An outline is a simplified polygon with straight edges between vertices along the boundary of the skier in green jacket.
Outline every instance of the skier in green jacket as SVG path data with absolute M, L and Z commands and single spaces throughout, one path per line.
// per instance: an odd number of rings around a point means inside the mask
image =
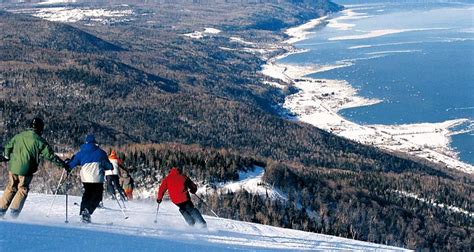
M 38 118 L 34 118 L 31 124 L 31 128 L 14 136 L 4 147 L 4 151 L 3 155 L 6 160 L 9 160 L 9 181 L 0 200 L 0 217 L 4 216 L 9 206 L 12 218 L 17 218 L 23 207 L 29 191 L 29 186 L 33 178 L 33 174 L 37 171 L 40 159 L 46 159 L 67 170 L 68 168 L 64 161 L 54 154 L 54 152 L 45 139 L 41 137 L 44 127 L 44 123 L 42 119 Z

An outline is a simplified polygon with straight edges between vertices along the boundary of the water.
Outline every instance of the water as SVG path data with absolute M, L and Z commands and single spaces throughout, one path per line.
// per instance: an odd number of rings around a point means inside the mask
M 384 101 L 375 105 L 342 110 L 340 114 L 353 121 L 363 124 L 400 124 L 430 122 L 441 122 L 453 119 L 465 118 L 471 120 L 456 130 L 462 133 L 452 136 L 452 147 L 459 152 L 461 160 L 474 165 L 474 137 L 473 133 L 474 109 L 474 3 L 441 3 L 429 2 L 375 3 L 370 4 L 360 4 L 349 6 L 350 11 L 334 16 L 335 20 L 323 27 L 317 28 L 313 37 L 295 44 L 299 48 L 311 49 L 309 52 L 292 55 L 282 60 L 284 63 L 313 64 L 324 66 L 344 66 L 327 71 L 314 74 L 309 77 L 346 80 L 360 91 L 361 96 L 380 99 Z M 352 1 L 341 2 L 345 4 Z

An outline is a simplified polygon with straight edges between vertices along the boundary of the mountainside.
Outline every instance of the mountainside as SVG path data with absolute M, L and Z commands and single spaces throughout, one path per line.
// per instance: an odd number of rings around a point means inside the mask
M 125 221 L 115 202 L 107 199 L 104 203 L 106 208 L 97 210 L 92 217 L 93 224 L 81 224 L 77 214 L 78 208 L 73 202 L 80 202 L 80 197 L 69 197 L 69 224 L 64 224 L 65 212 L 64 195 L 59 195 L 48 218 L 46 217 L 53 195 L 32 194 L 29 199 L 21 216 L 16 220 L 5 219 L 0 221 L 0 228 L 7 231 L 1 239 L 2 243 L 0 248 L 16 251 L 21 250 L 27 250 L 56 251 L 60 250 L 75 251 L 173 251 L 219 251 L 232 249 L 240 251 L 257 250 L 267 251 L 324 250 L 334 250 L 405 251 L 402 249 L 330 236 L 316 234 L 212 217 L 204 216 L 208 223 L 208 229 L 200 229 L 187 227 L 178 210 L 171 202 L 166 201 L 161 204 L 155 225 L 156 204 L 150 201 L 134 202 L 129 202 L 126 214 L 130 217 Z M 8 240 L 8 248 L 5 246 Z
M 190 176 L 209 188 L 217 188 L 219 183 L 237 181 L 239 173 L 260 166 L 265 168 L 262 184 L 280 190 L 286 199 L 282 201 L 246 192 L 210 192 L 205 196 L 219 215 L 230 218 L 340 236 L 410 248 L 469 249 L 472 239 L 474 190 L 471 175 L 456 172 L 397 153 L 390 153 L 341 138 L 306 124 L 286 120 L 277 115 L 286 96 L 295 91 L 291 86 L 282 90 L 263 83 L 271 79 L 260 73 L 261 65 L 271 56 L 288 50 L 287 46 L 276 44 L 286 38 L 285 29 L 342 8 L 327 1 L 276 1 L 229 3 L 223 1 L 179 4 L 173 3 L 116 5 L 79 3 L 49 7 L 29 5 L 0 5 L 0 37 L 0 137 L 3 143 L 26 126 L 30 118 L 36 115 L 44 116 L 46 123 L 45 138 L 60 152 L 69 157 L 83 141 L 86 133 L 94 133 L 103 147 L 118 149 L 141 191 L 152 190 L 172 165 L 182 166 Z M 39 171 L 33 185 L 34 191 L 51 192 L 61 175 L 47 163 Z M 429 200 L 464 210 L 468 214 L 434 206 Z M 79 195 L 81 186 L 76 176 L 72 192 Z M 5 186 L 6 171 L 2 163 L 0 186 Z M 266 52 L 256 51 L 255 44 L 268 45 Z M 428 201 L 417 200 L 405 193 L 412 193 Z M 47 18 L 65 23 L 45 21 Z
M 75 28 L 71 26 L 59 23 L 53 23 L 28 16 L 17 15 L 6 12 L 0 12 L 0 17 L 2 20 L 2 30 L 1 37 L 3 46 L 7 46 L 18 47 L 23 46 L 31 48 L 38 48 L 49 49 L 57 51 L 65 50 L 75 52 L 86 52 L 91 53 L 109 51 L 120 51 L 124 49 L 105 41 L 79 29 Z M 4 48 L 6 53 L 8 48 Z M 27 33 L 22 31 L 28 31 Z
M 470 180 L 458 181 L 420 173 L 404 172 L 399 173 L 371 171 L 355 172 L 344 170 L 285 163 L 267 159 L 259 159 L 229 150 L 204 148 L 197 145 L 165 144 L 140 144 L 114 147 L 135 179 L 135 198 L 154 197 L 156 188 L 172 166 L 179 166 L 200 186 L 198 193 L 207 201 L 209 206 L 221 217 L 325 234 L 408 248 L 443 248 L 451 250 L 470 250 L 474 217 L 472 201 L 474 189 Z M 38 172 L 32 187 L 35 192 L 54 193 L 61 174 L 59 169 L 48 165 Z M 69 193 L 80 196 L 82 185 L 79 179 L 79 174 L 76 170 L 72 176 L 74 183 Z M 205 213 L 211 215 L 210 209 L 198 201 L 196 205 Z M 6 169 L 0 170 L 4 172 L 0 177 L 6 177 Z M 64 193 L 62 188 L 59 193 Z
M 164 37 L 148 29 L 134 25 L 112 26 L 107 31 L 108 40 L 122 41 L 127 37 L 127 44 L 115 47 L 127 49 L 121 52 L 99 51 L 92 50 L 84 53 L 62 49 L 56 49 L 36 43 L 15 43 L 23 37 L 47 38 L 53 29 L 57 38 L 73 38 L 79 31 L 75 28 L 54 30 L 57 26 L 67 26 L 26 17 L 3 13 L 7 18 L 1 20 L 3 26 L 15 27 L 20 33 L 5 32 L 3 44 L 17 50 L 5 50 L 2 63 L 1 97 L 10 97 L 1 101 L 5 133 L 1 135 L 5 140 L 23 127 L 28 115 L 41 114 L 46 118 L 48 130 L 46 138 L 62 144 L 79 145 L 87 132 L 95 132 L 103 143 L 118 144 L 133 142 L 168 142 L 197 143 L 205 146 L 230 148 L 278 160 L 292 160 L 319 166 L 357 170 L 405 170 L 426 171 L 434 175 L 440 173 L 427 166 L 392 156 L 370 147 L 359 145 L 309 126 L 286 121 L 270 113 L 284 95 L 271 87 L 260 84 L 252 69 L 256 70 L 261 60 L 253 54 L 215 49 L 226 39 L 217 36 L 207 43 L 185 39 L 181 34 L 169 34 L 165 28 Z M 92 48 L 95 41 L 108 41 L 93 35 L 94 41 L 85 41 L 75 48 Z M 43 28 L 37 27 L 32 31 L 22 24 L 26 20 L 32 20 L 31 26 L 38 22 L 44 23 Z M 102 33 L 104 27 L 92 27 Z

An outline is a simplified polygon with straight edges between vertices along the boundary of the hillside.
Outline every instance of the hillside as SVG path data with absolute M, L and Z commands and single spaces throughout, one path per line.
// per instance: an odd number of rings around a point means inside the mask
M 153 195 L 161 180 L 168 172 L 170 167 L 179 166 L 200 186 L 199 193 L 220 217 L 312 232 L 331 235 L 413 249 L 418 248 L 445 248 L 460 250 L 469 248 L 474 218 L 472 203 L 474 189 L 470 180 L 458 181 L 430 175 L 407 172 L 398 173 L 373 171 L 353 172 L 345 170 L 301 165 L 245 156 L 235 151 L 205 148 L 195 145 L 189 146 L 177 144 L 152 144 L 148 145 L 127 145 L 115 148 L 133 175 L 136 183 L 135 198 L 146 198 Z M 61 174 L 60 170 L 47 165 L 37 173 L 32 189 L 37 192 L 50 193 L 54 192 Z M 72 177 L 74 182 L 70 194 L 81 195 L 82 185 L 79 180 L 79 174 L 76 170 Z M 197 201 L 197 206 L 205 213 L 212 214 L 207 207 Z M 0 177 L 6 177 L 6 169 L 0 169 L 3 173 Z
M 372 147 L 363 146 L 307 125 L 287 121 L 272 113 L 284 96 L 279 90 L 260 83 L 262 76 L 255 75 L 262 61 L 258 55 L 238 50 L 215 50 L 230 43 L 225 36 L 215 35 L 204 42 L 184 37 L 189 20 L 195 20 L 192 15 L 173 25 L 173 30 L 164 24 L 171 21 L 158 15 L 140 15 L 144 20 L 108 25 L 83 26 L 84 33 L 73 27 L 65 29 L 68 25 L 44 21 L 21 15 L 2 12 L 1 26 L 12 27 L 2 32 L 2 46 L 12 50 L 2 50 L 0 67 L 2 74 L 1 106 L 4 120 L 2 137 L 4 141 L 23 128 L 28 117 L 33 114 L 45 115 L 48 129 L 46 138 L 61 146 L 78 146 L 87 132 L 95 132 L 102 143 L 113 144 L 148 142 L 179 142 L 189 144 L 195 143 L 212 147 L 223 147 L 277 160 L 290 160 L 318 166 L 356 170 L 388 170 L 393 171 L 410 170 L 441 174 L 433 168 L 384 153 Z M 72 45 L 68 40 L 55 43 L 56 47 L 40 44 L 37 40 L 50 41 L 51 31 L 55 31 L 54 38 L 73 38 L 85 33 L 93 40 L 75 40 Z M 288 12 L 279 13 L 283 21 L 304 10 L 301 6 L 286 5 Z M 268 36 L 268 31 L 251 28 L 255 40 Z M 251 12 L 235 16 L 233 23 L 239 23 L 248 16 L 255 18 Z M 106 50 L 96 51 L 98 41 L 102 41 L 106 48 L 123 48 L 123 50 Z M 149 25 L 157 19 L 167 20 L 153 31 Z M 202 15 L 202 5 L 191 5 L 191 12 Z M 273 12 L 280 6 L 263 4 L 264 11 Z M 211 16 L 206 20 L 219 23 L 218 16 Z M 167 14 L 177 6 L 172 6 L 163 10 Z M 92 48 L 82 54 L 78 48 Z M 135 12 L 143 12 L 142 7 L 137 7 Z M 207 13 L 217 11 L 207 8 Z M 70 45 L 72 50 L 62 45 Z
M 156 224 L 154 223 L 156 210 L 156 204 L 151 201 L 129 202 L 127 212 L 129 219 L 124 220 L 120 211 L 113 201 L 108 200 L 104 202 L 106 208 L 97 210 L 93 215 L 93 224 L 86 225 L 81 223 L 77 214 L 78 208 L 72 203 L 81 201 L 79 197 L 70 197 L 69 214 L 69 224 L 64 224 L 65 216 L 64 194 L 59 196 L 50 215 L 46 217 L 49 206 L 52 199 L 52 195 L 32 194 L 29 199 L 22 214 L 18 219 L 13 221 L 9 219 L 0 220 L 0 229 L 8 230 L 2 238 L 0 248 L 6 248 L 4 242 L 16 240 L 8 246 L 8 250 L 28 250 L 32 249 L 54 251 L 64 250 L 71 251 L 157 251 L 211 251 L 234 250 L 241 251 L 256 250 L 260 251 L 333 250 L 354 250 L 379 251 L 403 251 L 402 249 L 329 236 L 261 225 L 206 216 L 209 228 L 204 230 L 187 227 L 178 210 L 172 203 L 166 201 L 161 204 Z

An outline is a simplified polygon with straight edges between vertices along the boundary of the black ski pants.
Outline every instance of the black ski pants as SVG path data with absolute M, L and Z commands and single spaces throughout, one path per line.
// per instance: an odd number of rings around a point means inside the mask
M 126 196 L 124 191 L 122 187 L 120 186 L 119 177 L 118 175 L 108 175 L 106 176 L 107 186 L 107 190 L 110 195 L 114 198 L 115 198 L 116 190 L 118 191 L 120 195 L 123 200 L 126 200 Z
M 84 209 L 88 210 L 90 214 L 92 214 L 98 206 L 101 201 L 102 201 L 103 193 L 103 183 L 83 183 L 84 189 L 85 190 L 83 195 L 82 198 L 80 210 L 80 214 Z
M 206 222 L 203 218 L 201 214 L 198 209 L 194 207 L 194 206 L 190 199 L 189 201 L 184 202 L 176 205 L 180 208 L 179 209 L 180 213 L 182 214 L 186 222 L 191 226 L 195 225 L 196 223 L 201 225 L 205 227 L 206 226 Z

